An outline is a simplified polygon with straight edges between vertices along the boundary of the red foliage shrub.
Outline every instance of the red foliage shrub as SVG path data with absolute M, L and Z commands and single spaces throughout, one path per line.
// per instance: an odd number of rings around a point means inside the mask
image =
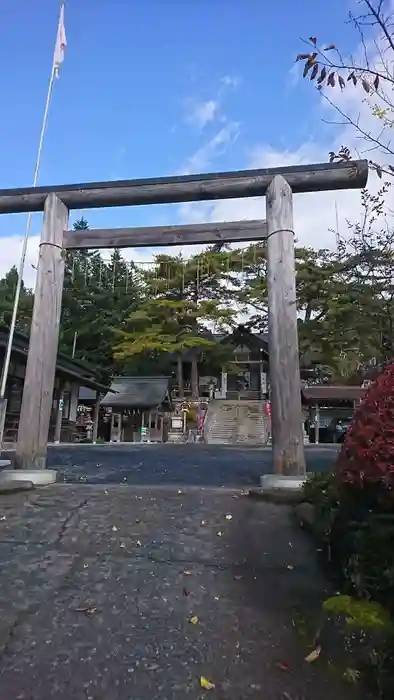
M 376 380 L 368 389 L 360 406 L 356 409 L 352 423 L 349 428 L 336 463 L 336 471 L 341 483 L 353 485 L 361 487 L 368 484 L 383 485 L 387 490 L 394 489 L 394 361 L 384 367 Z

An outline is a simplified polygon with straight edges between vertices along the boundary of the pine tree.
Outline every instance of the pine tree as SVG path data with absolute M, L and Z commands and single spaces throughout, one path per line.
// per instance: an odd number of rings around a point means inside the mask
M 0 281 L 0 324 L 9 325 L 11 321 L 16 289 L 18 280 L 18 273 L 17 269 L 14 265 Z M 27 289 L 23 281 L 22 282 L 19 300 L 17 320 L 16 327 L 23 332 L 28 333 L 30 328 L 34 296 L 31 290 Z
M 121 329 L 131 310 L 139 304 L 140 298 L 137 287 L 132 278 L 128 279 L 128 265 L 117 250 L 114 251 L 109 262 L 103 260 L 100 252 L 83 250 L 67 253 L 60 337 L 61 348 L 70 354 L 75 343 L 75 356 L 85 361 L 93 366 L 103 381 L 107 381 L 116 373 L 124 369 L 113 359 L 114 329 Z M 74 223 L 74 230 L 88 230 L 88 223 L 84 218 Z
M 198 365 L 203 361 L 203 353 L 208 353 L 213 361 L 216 352 L 222 357 L 222 353 L 216 342 L 208 338 L 207 326 L 231 326 L 234 320 L 233 301 L 228 283 L 231 275 L 228 265 L 228 253 L 207 249 L 207 250 L 186 260 L 180 256 L 171 256 L 164 254 L 156 256 L 153 268 L 142 275 L 148 298 L 153 298 L 159 301 L 178 302 L 177 312 L 184 316 L 188 316 L 190 343 L 184 350 L 193 348 L 194 352 L 190 353 L 192 394 L 197 397 L 199 381 Z M 177 374 L 180 394 L 183 392 L 182 361 L 182 347 L 175 352 L 177 360 Z M 197 339 L 193 344 L 191 338 Z M 202 339 L 206 342 L 196 342 Z
M 170 354 L 175 355 L 177 364 L 177 377 L 180 396 L 184 395 L 182 355 L 184 351 L 191 348 L 200 350 L 213 348 L 217 345 L 213 339 L 207 337 L 207 332 L 200 321 L 212 319 L 227 321 L 228 313 L 226 309 L 220 309 L 215 302 L 205 301 L 198 304 L 192 301 L 183 299 L 179 300 L 162 298 L 156 299 L 152 298 L 145 301 L 139 309 L 130 314 L 127 329 L 118 332 L 118 342 L 114 349 L 116 358 L 125 359 L 133 356 L 144 355 L 159 361 L 162 356 Z M 198 398 L 198 373 L 192 373 L 192 394 L 194 398 Z

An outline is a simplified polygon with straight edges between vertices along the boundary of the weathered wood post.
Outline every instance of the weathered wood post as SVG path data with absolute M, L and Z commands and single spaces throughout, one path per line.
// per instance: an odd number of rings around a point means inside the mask
M 280 175 L 276 175 L 266 191 L 266 204 L 268 235 L 267 246 L 267 272 L 269 319 L 269 367 L 271 391 L 271 416 L 274 468 L 276 474 L 303 476 L 305 472 L 305 460 L 303 440 L 297 316 L 293 219 L 292 192 L 288 182 Z
M 0 452 L 3 444 L 6 417 L 7 407 L 7 399 L 5 396 L 4 398 L 0 398 Z
M 15 466 L 19 468 L 32 469 L 45 468 L 48 436 L 53 397 L 54 381 L 57 356 L 65 262 L 63 247 L 63 233 L 68 227 L 68 209 L 55 194 L 49 194 L 45 201 L 42 233 L 40 247 L 28 356 L 26 369 L 15 459 Z
M 61 435 L 63 415 L 64 403 L 64 383 L 60 381 L 59 386 L 57 393 L 56 418 L 54 437 L 54 444 L 59 444 L 61 440 Z
M 93 420 L 93 426 L 92 441 L 94 445 L 97 442 L 98 432 L 98 427 L 100 407 L 101 393 L 98 391 L 96 391 L 96 396 L 94 409 Z
M 315 438 L 315 444 L 319 444 L 320 438 L 320 405 L 316 403 L 314 411 L 314 418 Z

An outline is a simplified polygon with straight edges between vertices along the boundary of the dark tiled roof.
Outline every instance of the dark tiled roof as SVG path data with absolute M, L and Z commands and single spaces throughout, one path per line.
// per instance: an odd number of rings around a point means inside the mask
M 108 390 L 108 386 L 98 381 L 95 375 L 95 370 L 88 365 L 78 360 L 72 358 L 63 353 L 59 352 L 57 353 L 56 373 L 64 376 L 69 379 L 77 380 L 81 386 L 85 386 L 103 392 Z M 18 356 L 24 361 L 26 361 L 29 345 L 29 336 L 17 330 L 14 334 L 12 349 L 12 357 Z M 0 325 L 0 349 L 5 351 L 8 342 L 9 330 L 8 326 Z M 0 370 L 1 368 L 1 357 L 0 359 Z
M 240 326 L 230 333 L 212 333 L 208 331 L 202 336 L 219 344 L 227 344 L 236 346 L 240 344 L 244 344 L 252 349 L 261 349 L 268 354 L 268 333 L 260 333 L 250 332 L 242 326 Z M 184 362 L 189 362 L 197 355 L 198 357 L 204 348 L 189 348 L 182 353 L 182 358 Z M 176 356 L 174 353 L 174 359 Z
M 157 407 L 164 403 L 169 396 L 169 378 L 164 376 L 148 377 L 132 377 L 118 377 L 112 382 L 110 392 L 105 395 L 101 402 L 101 405 L 114 408 L 143 408 L 145 409 Z
M 315 401 L 320 402 L 325 400 L 328 401 L 355 401 L 361 399 L 365 393 L 366 389 L 358 386 L 330 386 L 321 385 L 317 386 L 313 386 L 302 388 L 302 395 L 305 400 L 311 402 Z

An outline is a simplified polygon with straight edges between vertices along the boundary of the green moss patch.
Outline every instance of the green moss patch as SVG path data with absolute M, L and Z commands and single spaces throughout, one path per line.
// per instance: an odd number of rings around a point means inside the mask
M 348 595 L 339 595 L 328 598 L 323 604 L 323 609 L 329 616 L 344 616 L 345 624 L 350 628 L 362 631 L 377 630 L 383 630 L 389 633 L 393 633 L 393 625 L 389 613 L 378 603 L 370 601 L 355 599 Z

